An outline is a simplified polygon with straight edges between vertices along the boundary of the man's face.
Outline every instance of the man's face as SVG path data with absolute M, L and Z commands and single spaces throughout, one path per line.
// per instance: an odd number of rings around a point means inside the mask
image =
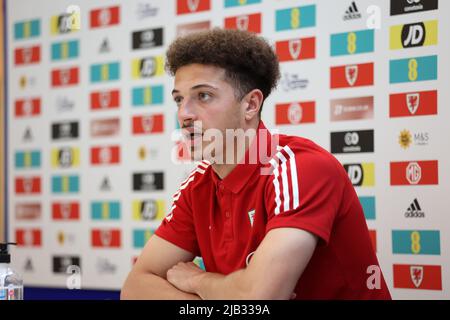
M 175 76 L 174 90 L 172 92 L 173 98 L 177 105 L 178 109 L 178 120 L 182 129 L 192 155 L 201 145 L 202 151 L 212 141 L 204 141 L 206 129 L 216 129 L 221 131 L 225 138 L 225 129 L 234 129 L 243 128 L 244 124 L 244 116 L 243 109 L 240 102 L 236 100 L 234 88 L 229 83 L 225 81 L 225 70 L 221 68 L 213 66 L 197 64 L 191 64 L 177 69 Z M 224 152 L 224 149 L 215 152 Z M 223 141 L 223 146 L 225 146 L 225 141 Z M 197 130 L 201 127 L 201 131 Z

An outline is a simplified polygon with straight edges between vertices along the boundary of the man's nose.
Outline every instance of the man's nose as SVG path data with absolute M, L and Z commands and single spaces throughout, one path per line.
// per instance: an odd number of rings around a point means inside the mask
M 178 109 L 178 118 L 181 125 L 182 127 L 184 123 L 187 123 L 192 122 L 198 119 L 197 118 L 195 111 L 195 106 L 189 101 L 187 100 L 182 102 Z

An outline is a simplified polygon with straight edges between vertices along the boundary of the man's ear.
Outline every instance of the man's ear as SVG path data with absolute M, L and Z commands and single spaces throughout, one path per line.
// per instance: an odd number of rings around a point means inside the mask
M 245 112 L 245 120 L 249 121 L 253 119 L 254 117 L 258 117 L 259 116 L 259 112 L 262 105 L 263 99 L 263 93 L 258 89 L 254 89 L 251 91 L 244 97 L 245 107 L 244 114 Z

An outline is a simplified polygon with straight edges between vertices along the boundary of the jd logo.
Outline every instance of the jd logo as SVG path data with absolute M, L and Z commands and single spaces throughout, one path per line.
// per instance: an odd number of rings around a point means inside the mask
M 59 16 L 58 17 L 58 28 L 60 33 L 66 33 L 71 31 L 72 27 L 72 15 L 70 14 L 64 14 Z
M 362 184 L 363 178 L 363 170 L 361 165 L 359 164 L 355 164 L 351 165 L 347 165 L 346 167 L 348 175 L 349 178 L 354 186 L 359 186 Z
M 80 30 L 81 28 L 81 10 L 79 6 L 75 5 L 71 5 L 67 7 L 66 12 L 69 15 L 70 25 L 71 30 Z
M 73 30 L 80 30 L 81 28 L 81 11 L 79 6 L 75 5 L 70 5 L 67 9 L 65 14 L 58 16 L 57 21 L 57 26 L 60 34 L 61 33 L 67 33 L 72 31 Z
M 423 46 L 426 36 L 425 26 L 424 23 L 415 23 L 413 24 L 407 24 L 403 26 L 401 36 L 403 47 L 406 48 L 414 47 Z
M 60 166 L 65 168 L 70 167 L 73 163 L 73 156 L 72 149 L 70 148 L 61 148 L 58 153 L 58 158 Z
M 142 219 L 145 220 L 151 220 L 155 219 L 157 212 L 157 206 L 156 201 L 152 200 L 146 200 L 148 201 L 143 201 L 141 205 L 141 211 Z
M 154 58 L 146 58 L 141 61 L 140 69 L 140 73 L 142 77 L 149 77 L 154 75 L 156 70 L 156 63 Z

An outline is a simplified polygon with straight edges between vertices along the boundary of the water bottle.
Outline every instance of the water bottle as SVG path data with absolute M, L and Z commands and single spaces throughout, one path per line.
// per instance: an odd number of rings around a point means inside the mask
M 16 243 L 0 243 L 0 300 L 23 300 L 23 282 L 20 276 L 10 268 L 10 264 L 11 258 L 8 249 L 8 245 L 16 245 Z

